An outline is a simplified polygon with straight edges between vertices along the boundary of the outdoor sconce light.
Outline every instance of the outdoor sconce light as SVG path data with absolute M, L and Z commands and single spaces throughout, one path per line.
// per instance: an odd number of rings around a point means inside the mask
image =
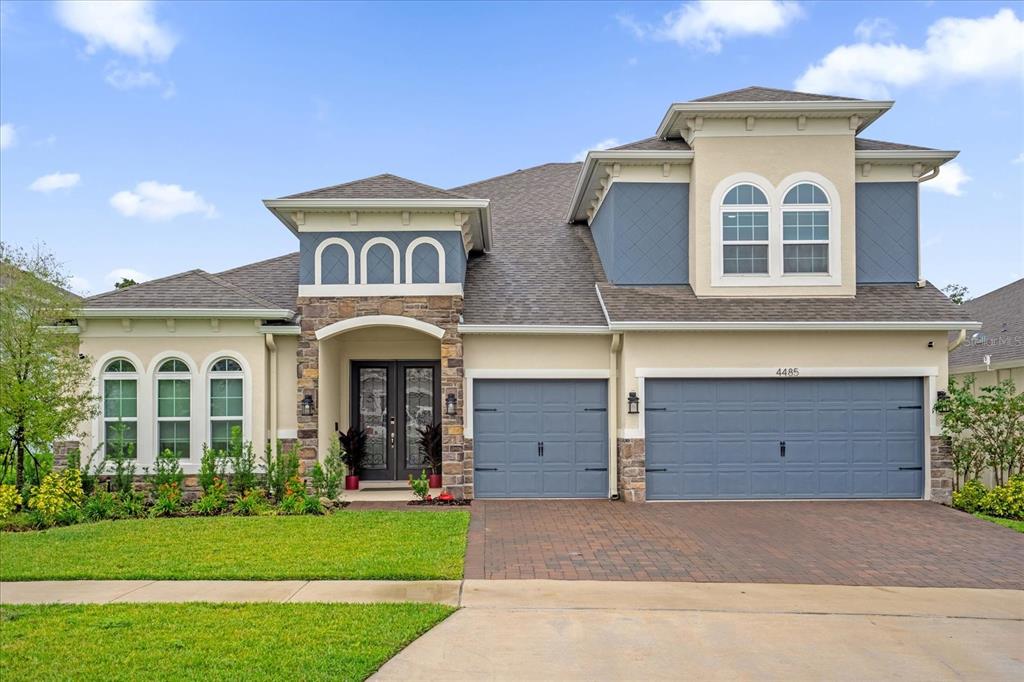
M 635 391 L 630 391 L 627 398 L 628 406 L 628 414 L 639 414 L 639 397 Z
M 457 400 L 454 393 L 449 393 L 446 397 L 445 404 L 446 408 L 446 412 L 448 416 L 454 416 L 456 413 Z
M 311 416 L 315 413 L 315 409 L 312 394 L 307 392 L 301 402 L 301 414 L 304 416 Z

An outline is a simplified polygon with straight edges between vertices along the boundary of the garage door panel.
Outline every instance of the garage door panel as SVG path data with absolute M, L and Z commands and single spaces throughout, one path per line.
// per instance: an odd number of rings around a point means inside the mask
M 855 470 L 851 472 L 853 487 L 852 494 L 856 496 L 865 497 L 882 497 L 886 496 L 885 476 L 883 471 L 879 469 L 872 470 Z
M 885 423 L 883 410 L 877 407 L 871 408 L 859 407 L 851 410 L 851 430 L 858 433 L 882 433 Z
M 780 463 L 787 466 L 796 466 L 804 464 L 816 464 L 818 460 L 818 445 L 817 441 L 811 440 L 795 440 L 787 433 L 785 462 Z M 775 458 L 780 459 L 779 448 L 776 447 Z
M 749 460 L 751 464 L 758 465 L 770 464 L 781 466 L 779 451 L 779 441 L 774 438 L 770 440 L 759 439 L 750 441 L 750 455 Z
M 788 497 L 809 497 L 818 495 L 818 479 L 817 472 L 812 470 L 786 470 L 783 475 L 784 495 Z
M 509 496 L 508 471 L 495 471 L 481 470 L 481 468 L 477 468 L 474 472 L 474 486 L 478 489 L 485 489 L 504 496 Z M 475 466 L 481 466 L 482 462 L 475 462 Z
M 817 416 L 814 408 L 798 408 L 796 409 L 787 409 L 784 414 L 783 421 L 783 430 L 789 435 L 804 433 L 817 433 Z
M 574 418 L 573 427 L 569 432 L 583 437 L 597 433 L 601 433 L 606 429 L 607 421 L 607 414 L 605 410 L 595 411 L 576 412 Z
M 752 407 L 750 411 L 749 422 L 750 435 L 778 435 L 782 417 L 782 411 L 774 406 L 770 407 Z
M 573 464 L 593 467 L 606 467 L 608 462 L 608 449 L 605 441 L 594 440 L 589 442 L 585 441 L 576 441 L 574 448 Z
M 818 410 L 817 422 L 819 433 L 838 433 L 845 434 L 850 432 L 850 415 L 849 410 L 842 408 L 835 408 L 823 407 Z
M 684 448 L 689 449 L 686 445 L 677 441 L 670 441 L 668 442 L 648 439 L 646 443 L 646 463 L 648 467 L 655 467 L 667 465 L 677 465 L 685 463 L 682 454 Z M 713 454 L 710 447 L 705 463 L 710 464 L 713 460 Z
M 823 466 L 836 465 L 849 466 L 852 462 L 851 454 L 853 442 L 846 439 L 841 440 L 823 439 L 816 444 L 817 448 L 817 462 Z
M 916 409 L 889 409 L 885 415 L 885 421 L 886 431 L 891 434 L 896 433 L 914 434 L 922 417 L 921 411 Z
M 748 496 L 750 485 L 750 472 L 746 470 L 735 471 L 719 470 L 717 478 L 717 484 L 719 493 L 723 496 L 744 497 Z
M 879 440 L 858 440 L 852 443 L 852 464 L 857 465 L 876 465 L 885 462 L 885 453 L 883 441 Z
M 727 436 L 731 434 L 746 434 L 749 428 L 748 421 L 748 413 L 744 409 L 737 407 L 727 407 L 719 410 L 715 416 L 715 429 L 718 434 Z
M 750 449 L 748 441 L 744 440 L 722 440 L 717 442 L 717 446 L 713 452 L 710 461 L 706 460 L 702 463 L 709 464 L 717 460 L 719 464 L 724 466 L 733 465 L 743 465 L 745 466 L 749 464 L 749 453 Z
M 505 414 L 508 426 L 506 432 L 511 435 L 526 435 L 539 441 L 537 437 L 541 431 L 541 416 L 536 410 L 536 406 L 532 406 L 531 411 L 510 411 Z
M 780 495 L 783 489 L 782 472 L 777 470 L 752 470 L 750 473 L 750 492 L 752 495 L 765 497 L 775 497 Z
M 912 439 L 901 439 L 889 439 L 885 445 L 885 460 L 887 463 L 899 466 L 915 466 L 921 463 L 916 451 L 918 442 Z
M 904 471 L 894 471 L 887 472 L 886 482 L 887 486 L 886 491 L 890 496 L 913 496 L 918 489 L 923 485 L 923 471 L 904 470 Z
M 818 482 L 818 489 L 821 495 L 825 496 L 838 497 L 847 496 L 851 494 L 851 472 L 848 470 L 824 470 L 819 473 Z
M 508 472 L 508 479 L 509 483 L 507 495 L 514 497 L 527 497 L 535 495 L 535 491 L 540 489 L 541 482 L 540 471 L 536 469 L 525 470 L 523 469 L 510 469 Z
M 698 410 L 688 410 L 682 413 L 680 417 L 677 429 L 684 434 L 695 435 L 699 434 L 706 435 L 711 434 L 715 432 L 715 411 L 709 408 Z

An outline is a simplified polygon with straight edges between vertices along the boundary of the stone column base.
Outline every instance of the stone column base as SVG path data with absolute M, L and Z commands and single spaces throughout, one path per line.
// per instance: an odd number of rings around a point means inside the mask
M 932 436 L 930 440 L 930 471 L 926 473 L 931 477 L 931 501 L 943 504 L 951 505 L 954 475 L 952 459 L 952 449 L 950 439 L 944 436 Z
M 628 502 L 646 502 L 645 439 L 617 439 L 617 454 L 618 491 L 621 500 Z

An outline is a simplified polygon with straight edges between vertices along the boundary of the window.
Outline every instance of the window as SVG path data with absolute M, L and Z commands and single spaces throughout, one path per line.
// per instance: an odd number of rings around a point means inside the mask
M 106 365 L 102 374 L 104 438 L 104 450 L 107 455 L 119 455 L 129 458 L 137 457 L 138 431 L 137 417 L 138 413 L 137 395 L 138 377 L 137 368 L 127 359 L 114 359 Z
M 800 183 L 789 190 L 784 197 L 782 214 L 783 274 L 827 274 L 829 270 L 830 205 L 826 194 L 819 186 L 809 183 Z
M 211 367 L 209 383 L 210 393 L 209 415 L 210 419 L 210 448 L 217 450 L 228 451 L 231 442 L 232 430 L 236 427 L 244 433 L 243 422 L 243 372 L 238 362 L 228 357 L 216 361 Z
M 188 459 L 190 455 L 190 401 L 191 375 L 188 366 L 184 361 L 174 358 L 161 363 L 157 371 L 157 422 L 158 452 L 170 451 L 176 454 L 179 459 Z
M 730 275 L 759 274 L 767 274 L 769 270 L 769 220 L 768 201 L 764 192 L 752 184 L 740 184 L 730 189 L 725 195 L 721 212 L 723 272 Z

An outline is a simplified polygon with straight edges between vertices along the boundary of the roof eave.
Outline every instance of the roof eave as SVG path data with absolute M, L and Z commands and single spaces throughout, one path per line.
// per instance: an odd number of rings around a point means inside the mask
M 79 311 L 78 317 L 87 319 L 118 318 L 223 318 L 278 320 L 288 320 L 293 318 L 296 313 L 287 309 L 228 309 L 206 308 L 126 308 L 84 308 Z
M 936 162 L 940 165 L 956 158 L 959 154 L 959 150 L 914 150 L 894 149 L 892 150 L 855 150 L 855 159 L 861 161 L 871 161 L 876 162 L 889 161 L 901 163 L 911 163 L 920 162 L 925 163 Z
M 680 162 L 692 162 L 694 155 L 693 150 L 596 150 L 588 152 L 576 182 L 566 218 L 566 222 L 572 223 L 580 220 L 579 211 L 583 198 L 590 184 L 592 175 L 597 164 L 602 161 L 617 161 L 630 160 L 653 161 L 660 160 Z
M 851 330 L 926 331 L 944 331 L 964 329 L 980 329 L 981 324 L 977 322 L 945 321 L 625 321 L 613 322 L 608 325 L 612 331 L 717 331 L 721 330 L 752 331 L 769 331 L 806 330 L 810 331 Z
M 866 113 L 865 119 L 857 129 L 858 133 L 895 105 L 892 100 L 810 101 L 790 101 L 712 102 L 692 102 L 674 103 L 669 107 L 657 129 L 656 136 L 666 139 L 677 116 L 681 114 L 690 113 L 694 115 L 720 113 L 773 113 L 790 111 L 794 112 L 821 113 Z

